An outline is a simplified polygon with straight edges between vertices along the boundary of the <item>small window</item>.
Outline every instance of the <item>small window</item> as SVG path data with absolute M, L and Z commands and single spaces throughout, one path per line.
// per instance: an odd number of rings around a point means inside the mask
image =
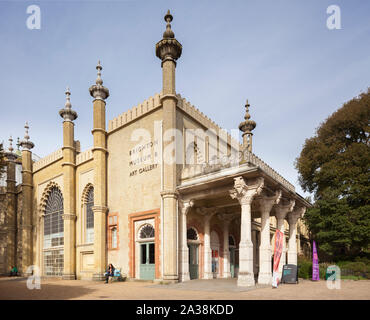
M 154 238 L 155 234 L 154 227 L 148 224 L 141 228 L 139 235 L 140 239 Z
M 108 249 L 118 249 L 119 245 L 119 236 L 118 231 L 119 233 L 118 218 L 118 214 L 116 213 L 112 213 L 108 215 Z
M 117 247 L 117 228 L 113 228 L 111 232 L 112 236 L 112 249 L 116 249 Z
M 88 193 L 86 204 L 86 243 L 90 243 L 94 242 L 94 214 L 92 208 L 94 205 L 94 189 L 92 188 L 91 187 Z

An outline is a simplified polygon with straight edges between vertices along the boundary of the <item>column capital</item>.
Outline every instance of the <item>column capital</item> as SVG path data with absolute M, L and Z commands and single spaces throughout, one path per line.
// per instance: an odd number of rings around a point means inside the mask
M 95 215 L 95 213 L 101 213 L 99 212 L 106 213 L 108 212 L 108 207 L 104 206 L 92 206 L 92 208 L 91 208 Z
M 179 203 L 179 207 L 182 214 L 187 215 L 190 209 L 190 208 L 194 206 L 194 201 L 192 200 L 182 200 L 180 199 L 178 203 Z
M 178 195 L 179 195 L 178 191 L 174 190 L 176 191 L 168 190 L 162 190 L 160 193 L 160 194 L 163 199 L 167 198 L 171 198 L 178 199 Z
M 295 206 L 293 211 L 288 214 L 288 220 L 289 224 L 296 224 L 299 218 L 302 218 L 306 210 L 306 207 L 299 207 Z
M 234 178 L 234 188 L 230 190 L 229 191 L 231 198 L 236 199 L 238 200 L 241 205 L 247 204 L 251 204 L 252 201 L 255 196 L 260 194 L 262 191 L 264 184 L 264 179 L 261 177 L 257 178 L 255 181 L 248 185 L 247 184 L 242 176 L 241 176 Z
M 290 199 L 288 204 L 285 205 L 280 202 L 279 204 L 275 206 L 275 215 L 277 219 L 285 219 L 287 214 L 291 212 L 292 212 L 293 209 L 295 204 L 295 200 L 294 199 Z
M 274 195 L 269 197 L 264 194 L 262 194 L 258 197 L 257 201 L 261 211 L 270 213 L 272 209 L 273 206 L 279 204 L 281 198 L 282 192 L 279 188 L 278 190 L 276 190 Z

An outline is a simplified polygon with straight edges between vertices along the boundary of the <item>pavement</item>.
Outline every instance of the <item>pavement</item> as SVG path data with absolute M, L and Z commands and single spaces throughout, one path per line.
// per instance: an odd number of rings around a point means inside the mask
M 370 280 L 341 280 L 341 289 L 329 289 L 323 279 L 317 282 L 300 279 L 299 284 L 283 284 L 274 289 L 269 286 L 257 286 L 249 288 L 241 288 L 236 286 L 236 279 L 215 279 L 207 280 L 199 279 L 182 283 L 168 284 L 130 281 L 109 283 L 81 280 L 64 280 L 56 278 L 50 278 L 42 279 L 40 289 L 27 289 L 27 278 L 20 278 L 0 277 L 0 300 L 68 300 L 72 299 L 95 300 L 113 299 L 128 300 L 254 300 L 370 300 Z

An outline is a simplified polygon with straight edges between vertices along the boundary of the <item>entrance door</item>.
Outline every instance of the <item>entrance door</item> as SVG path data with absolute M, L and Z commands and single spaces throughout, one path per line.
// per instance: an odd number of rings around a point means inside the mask
M 230 269 L 231 277 L 234 278 L 235 276 L 235 248 L 229 248 L 230 258 Z
M 198 279 L 199 277 L 199 273 L 198 275 L 199 270 L 198 251 L 199 246 L 196 244 L 189 244 L 189 267 L 190 279 Z
M 149 280 L 153 280 L 155 277 L 155 246 L 153 242 L 147 242 L 145 243 L 141 243 L 140 246 L 140 279 Z

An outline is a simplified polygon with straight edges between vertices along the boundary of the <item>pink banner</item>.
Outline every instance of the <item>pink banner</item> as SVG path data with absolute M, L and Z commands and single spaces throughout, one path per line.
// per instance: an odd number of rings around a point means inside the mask
M 317 251 L 316 244 L 314 240 L 313 243 L 313 252 L 312 269 L 312 280 L 314 281 L 318 281 L 319 279 L 319 267 Z
M 273 273 L 272 285 L 273 287 L 277 287 L 279 283 L 279 274 L 278 272 L 280 259 L 281 257 L 283 246 L 283 240 L 284 236 L 282 232 L 280 230 L 276 230 L 275 237 L 274 254 Z

